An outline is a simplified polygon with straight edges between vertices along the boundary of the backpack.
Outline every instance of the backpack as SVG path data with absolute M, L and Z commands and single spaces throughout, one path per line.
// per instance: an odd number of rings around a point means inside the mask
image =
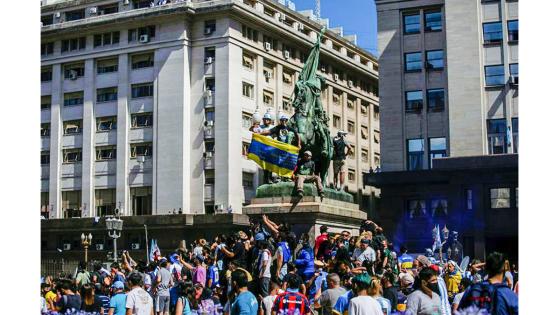
M 483 309 L 487 310 L 492 315 L 496 309 L 496 305 L 498 302 L 498 290 L 502 287 L 507 288 L 507 285 L 502 284 L 498 284 L 494 285 L 488 282 L 479 283 L 473 284 L 465 294 L 461 300 L 459 307 L 459 309 L 464 309 L 473 306 L 477 307 L 479 309 Z

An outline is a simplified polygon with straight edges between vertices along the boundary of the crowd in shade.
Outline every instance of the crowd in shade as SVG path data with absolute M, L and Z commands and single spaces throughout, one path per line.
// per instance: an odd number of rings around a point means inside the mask
M 98 263 L 89 271 L 82 262 L 74 275 L 45 276 L 41 285 L 41 314 L 178 315 L 190 314 L 273 315 L 298 315 L 311 314 L 334 315 L 445 314 L 518 314 L 517 281 L 517 270 L 502 253 L 494 252 L 481 260 L 473 259 L 463 271 L 455 261 L 409 253 L 403 244 L 396 253 L 392 243 L 385 236 L 381 227 L 369 220 L 364 221 L 358 232 L 342 231 L 334 233 L 326 226 L 320 226 L 320 234 L 314 240 L 307 234 L 296 235 L 288 223 L 275 222 L 263 215 L 262 220 L 253 223 L 247 230 L 228 235 L 217 235 L 213 240 L 197 239 L 189 249 L 179 248 L 163 257 L 156 250 L 148 262 L 136 261 L 125 251 L 119 261 L 108 266 Z

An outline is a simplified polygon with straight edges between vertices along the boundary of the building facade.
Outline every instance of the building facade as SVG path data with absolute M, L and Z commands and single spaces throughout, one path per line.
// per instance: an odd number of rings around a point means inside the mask
M 455 0 L 376 0 L 378 19 L 378 31 L 381 119 L 381 150 L 382 154 L 381 173 L 371 175 L 366 181 L 381 188 L 381 209 L 377 216 L 389 225 L 394 233 L 416 244 L 414 250 L 422 250 L 430 242 L 432 223 L 443 223 L 465 209 L 466 203 L 456 201 L 472 197 L 473 191 L 467 183 L 468 172 L 462 172 L 458 179 L 452 176 L 454 185 L 462 182 L 460 199 L 456 199 L 456 192 L 451 196 L 449 191 L 428 184 L 432 175 L 436 180 L 435 160 L 460 158 L 493 156 L 492 161 L 503 158 L 511 173 L 511 158 L 506 155 L 518 154 L 518 2 L 501 0 L 464 1 Z M 516 198 L 517 180 L 503 174 L 504 169 L 486 167 L 483 172 L 495 172 L 495 178 L 504 178 L 504 187 L 500 187 L 500 180 L 475 179 L 483 188 L 476 198 L 496 198 L 496 194 L 505 199 Z M 517 206 L 511 201 L 503 204 L 484 207 L 490 203 L 480 203 L 487 222 L 499 217 L 506 211 L 510 219 L 506 229 L 500 229 L 500 235 L 517 240 Z M 403 237 L 416 226 L 414 217 L 409 215 L 418 209 L 423 213 L 432 213 L 445 209 L 445 215 L 431 218 L 428 226 L 423 229 L 424 237 L 416 236 Z M 480 256 L 484 251 L 484 232 L 466 228 L 456 223 L 451 229 L 456 229 L 466 237 L 480 232 L 475 252 Z M 467 169 L 464 159 L 461 163 L 449 162 L 445 165 L 457 165 L 457 171 Z M 393 176 L 401 181 L 387 180 Z M 421 177 L 428 182 L 418 181 Z
M 249 202 L 262 178 L 257 166 L 245 156 L 251 137 L 250 128 L 253 113 L 271 112 L 276 119 L 281 113 L 292 114 L 290 99 L 298 73 L 323 24 L 307 17 L 275 1 L 262 0 L 172 1 L 167 5 L 150 6 L 150 1 L 85 0 L 81 1 L 46 1 L 41 9 L 41 214 L 48 218 L 95 217 L 113 214 L 115 207 L 128 216 L 177 213 L 198 214 L 232 211 L 241 214 L 242 205 Z M 323 94 L 323 103 L 329 113 L 332 136 L 340 129 L 346 129 L 355 153 L 349 158 L 348 189 L 367 210 L 376 191 L 372 186 L 364 188 L 362 175 L 380 164 L 380 146 L 377 64 L 375 57 L 358 47 L 338 30 L 326 30 L 321 51 L 319 73 L 327 78 L 328 87 Z

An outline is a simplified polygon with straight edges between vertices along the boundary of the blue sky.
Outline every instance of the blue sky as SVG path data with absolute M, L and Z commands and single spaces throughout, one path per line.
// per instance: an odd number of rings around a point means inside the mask
M 377 18 L 374 0 L 321 0 L 321 18 L 329 18 L 329 27 L 343 26 L 344 35 L 356 34 L 358 37 L 358 45 L 377 56 Z M 296 5 L 296 10 L 300 11 L 315 8 L 315 0 L 292 0 Z

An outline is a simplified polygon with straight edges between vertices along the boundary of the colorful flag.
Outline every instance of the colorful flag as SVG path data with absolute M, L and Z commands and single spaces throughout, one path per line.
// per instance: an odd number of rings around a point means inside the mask
M 432 248 L 432 249 L 435 253 L 435 250 L 441 247 L 442 245 L 440 234 L 440 232 L 439 225 L 436 225 L 433 231 L 433 235 L 434 241 Z
M 247 157 L 257 163 L 262 168 L 284 177 L 291 177 L 297 165 L 299 149 L 292 145 L 258 134 L 253 134 L 252 140 L 249 148 Z
M 150 258 L 149 256 L 150 261 L 155 261 L 159 260 L 160 256 L 161 256 L 159 248 L 157 244 L 157 240 L 152 239 L 151 241 L 150 250 Z

